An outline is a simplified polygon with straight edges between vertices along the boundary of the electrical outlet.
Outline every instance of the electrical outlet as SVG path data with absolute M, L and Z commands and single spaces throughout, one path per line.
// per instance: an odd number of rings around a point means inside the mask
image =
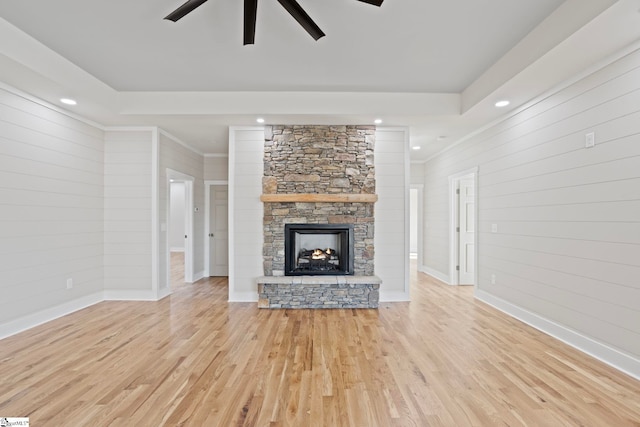
M 496 276 L 497 275 L 493 274 L 491 276 L 491 284 L 496 284 Z
M 585 134 L 585 147 L 587 148 L 591 148 L 595 146 L 595 134 L 594 132 L 590 132 L 590 133 Z
M 66 282 L 66 285 L 67 289 L 72 289 L 73 287 L 73 280 L 72 278 L 68 278 Z
M 491 227 L 491 232 L 493 233 L 497 233 L 498 231 L 498 224 L 492 224 Z

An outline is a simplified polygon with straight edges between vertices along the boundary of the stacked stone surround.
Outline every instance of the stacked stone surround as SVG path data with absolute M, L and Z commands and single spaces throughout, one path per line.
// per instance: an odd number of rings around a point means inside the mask
M 285 255 L 284 244 L 284 224 L 354 224 L 354 275 L 374 275 L 374 265 L 373 260 L 374 250 L 373 241 L 374 237 L 373 204 L 369 203 L 266 203 L 264 209 L 264 276 L 282 276 L 284 272 Z
M 266 126 L 265 132 L 263 194 L 375 194 L 374 144 L 375 140 L 375 126 Z M 264 302 L 267 297 L 264 290 L 275 289 L 264 278 L 284 276 L 284 225 L 291 223 L 326 224 L 354 224 L 354 275 L 367 277 L 367 307 L 377 306 L 379 279 L 374 276 L 374 203 L 292 202 L 265 202 L 263 227 L 264 239 L 263 253 L 264 277 L 259 279 L 261 307 L 344 307 L 355 308 L 364 306 L 360 286 L 354 287 L 355 293 L 337 304 L 331 301 L 339 298 L 324 300 L 327 295 L 321 296 L 322 300 L 310 302 L 298 294 L 306 287 L 283 278 L 292 287 L 290 302 L 279 298 L 269 305 Z M 330 295 L 343 297 L 342 293 L 350 288 L 338 288 L 338 295 L 330 293 L 331 286 L 344 286 L 332 276 L 317 280 L 314 275 L 314 286 L 306 288 L 308 293 L 317 295 L 319 281 L 324 281 Z M 284 296 L 283 283 L 276 283 L 277 293 Z M 369 296 L 375 300 L 375 304 L 369 301 Z

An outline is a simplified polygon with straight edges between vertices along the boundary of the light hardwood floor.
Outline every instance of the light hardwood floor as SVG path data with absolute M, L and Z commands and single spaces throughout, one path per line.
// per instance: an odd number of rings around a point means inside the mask
M 0 416 L 27 416 L 33 426 L 462 426 L 640 426 L 640 382 L 633 379 L 473 299 L 471 287 L 448 287 L 422 274 L 412 273 L 412 303 L 383 303 L 379 310 L 259 310 L 254 303 L 227 303 L 227 284 L 224 278 L 207 279 L 194 284 L 181 284 L 178 272 L 173 294 L 159 302 L 104 302 L 0 341 Z

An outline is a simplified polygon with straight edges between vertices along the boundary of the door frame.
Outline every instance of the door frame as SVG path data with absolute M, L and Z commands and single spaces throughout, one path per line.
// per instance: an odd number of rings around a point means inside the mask
M 423 260 L 423 236 L 424 230 L 423 226 L 424 216 L 423 210 L 424 198 L 424 184 L 410 184 L 410 190 L 416 190 L 417 194 L 417 261 L 417 267 L 420 272 L 422 270 Z
M 205 277 L 209 277 L 211 268 L 210 263 L 210 249 L 209 234 L 211 229 L 210 218 L 211 203 L 211 199 L 210 195 L 212 186 L 228 186 L 229 184 L 227 180 L 204 180 L 205 188 L 205 222 L 204 243 L 205 265 Z
M 474 194 L 473 198 L 474 204 L 474 241 L 474 274 L 473 283 L 474 289 L 477 289 L 478 279 L 478 255 L 479 251 L 478 244 L 478 167 L 476 167 L 462 171 L 449 176 L 449 210 L 450 214 L 449 219 L 449 227 L 450 249 L 449 258 L 450 262 L 449 271 L 449 285 L 459 285 L 459 273 L 456 267 L 459 265 L 459 240 L 457 231 L 459 214 L 458 195 L 456 191 L 459 186 L 460 180 L 465 179 L 472 179 L 474 184 Z
M 166 208 L 167 216 L 166 223 L 170 225 L 170 198 L 171 196 L 170 185 L 172 181 L 185 182 L 185 230 L 187 237 L 185 240 L 184 265 L 185 274 L 184 281 L 187 283 L 193 283 L 194 275 L 193 267 L 194 249 L 194 185 L 195 177 L 167 168 L 166 171 Z M 167 227 L 165 240 L 166 262 L 165 274 L 166 278 L 167 288 L 171 289 L 170 276 L 170 254 L 169 227 Z

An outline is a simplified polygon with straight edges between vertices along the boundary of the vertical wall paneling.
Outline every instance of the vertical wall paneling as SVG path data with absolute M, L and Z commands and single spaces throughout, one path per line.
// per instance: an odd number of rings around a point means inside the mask
M 423 262 L 427 268 L 446 274 L 450 250 L 446 235 L 449 225 L 447 214 L 447 177 L 461 170 L 478 165 L 478 232 L 477 297 L 635 376 L 640 377 L 640 260 L 640 164 L 640 51 L 635 51 L 545 97 L 442 153 L 425 164 L 425 251 Z M 586 133 L 595 133 L 595 148 L 585 148 Z
M 0 87 L 0 299 L 2 306 L 0 313 L 0 337 L 4 337 L 87 306 L 102 300 L 103 282 L 104 211 L 103 206 L 104 184 L 103 176 L 104 154 L 103 131 L 95 126 L 71 117 L 56 108 L 4 87 Z
M 257 289 L 256 278 L 263 275 L 263 207 L 260 197 L 262 193 L 262 188 L 264 145 L 264 127 L 230 127 L 229 156 L 229 296 L 229 301 L 257 301 Z
M 409 299 L 409 183 L 410 179 L 408 130 L 401 128 L 377 128 L 376 133 L 375 157 L 376 191 L 379 198 L 375 206 L 375 274 L 381 278 L 380 301 L 405 301 Z
M 108 130 L 105 135 L 104 196 L 104 286 L 106 299 L 132 299 L 152 300 L 156 297 L 153 291 L 152 258 L 153 245 L 152 238 L 152 151 L 153 133 L 150 128 L 136 129 L 128 129 Z

